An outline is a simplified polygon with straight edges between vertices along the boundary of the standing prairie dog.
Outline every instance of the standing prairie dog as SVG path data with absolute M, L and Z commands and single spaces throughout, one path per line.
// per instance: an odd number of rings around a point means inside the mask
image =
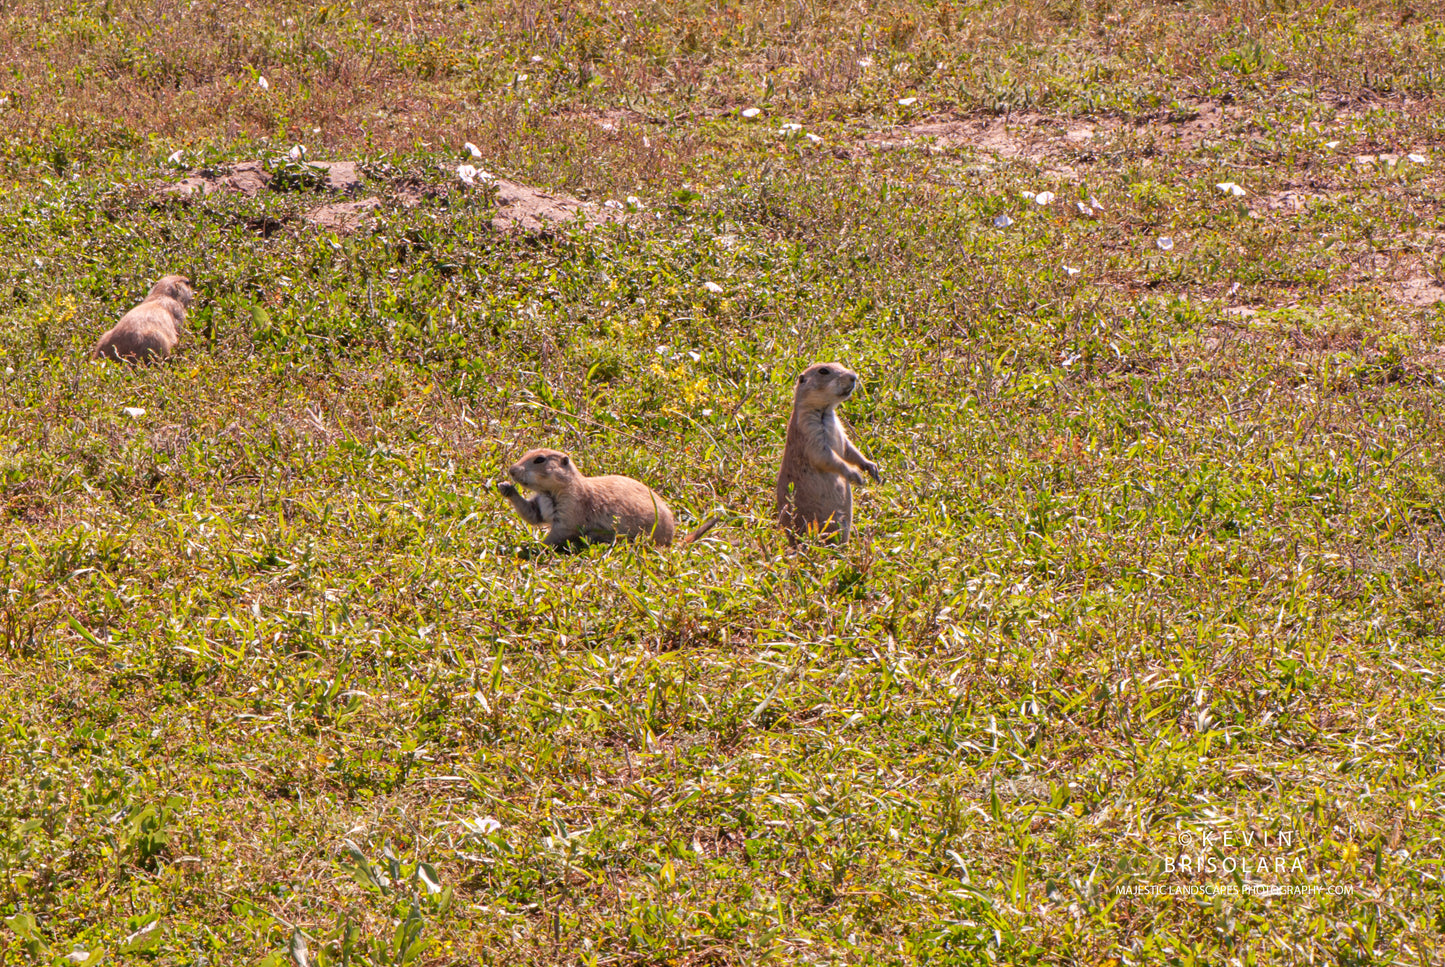
M 91 354 L 94 359 L 106 358 L 139 362 L 163 359 L 172 353 L 178 343 L 187 308 L 193 302 L 193 293 L 186 276 L 167 275 L 158 280 L 141 303 L 126 313 L 114 327 L 101 336 Z
M 568 454 L 551 449 L 535 449 L 528 452 L 507 471 L 512 480 L 536 493 L 532 498 L 523 498 L 512 483 L 502 483 L 498 488 L 527 524 L 550 527 L 544 542 L 553 549 L 593 542 L 609 543 L 619 537 L 628 538 L 650 537 L 658 546 L 671 544 L 676 530 L 672 513 L 663 499 L 643 483 L 622 475 L 587 477 L 580 472 Z M 689 543 L 709 531 L 717 520 L 712 517 L 681 543 Z
M 851 530 L 853 485 L 863 485 L 864 479 L 858 468 L 867 472 L 875 481 L 881 481 L 878 466 L 866 458 L 849 440 L 835 411 L 839 403 L 849 398 L 860 383 L 856 374 L 837 363 L 816 363 L 807 368 L 798 378 L 776 490 L 776 511 L 779 525 L 789 532 L 790 542 L 798 533 L 837 534 L 840 542 L 847 542 Z

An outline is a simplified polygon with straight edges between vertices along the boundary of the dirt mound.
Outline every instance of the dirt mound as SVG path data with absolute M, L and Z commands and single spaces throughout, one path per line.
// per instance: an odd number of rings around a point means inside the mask
M 580 223 L 584 227 L 626 220 L 623 211 L 603 207 L 565 194 L 546 192 L 504 179 L 497 179 L 495 184 L 498 209 L 492 220 L 492 227 L 501 232 L 549 233 L 555 229 Z
M 305 213 L 302 218 L 309 223 L 342 234 L 349 233 L 356 230 L 381 205 L 378 198 L 365 198 L 356 201 L 335 203 L 318 207 Z
M 178 183 L 162 188 L 162 192 L 187 197 L 210 194 L 219 191 L 231 191 L 252 197 L 266 189 L 271 177 L 259 161 L 248 161 L 217 169 L 204 169 Z
M 201 169 L 180 182 L 163 187 L 162 192 L 187 197 L 202 196 L 222 191 L 236 192 L 251 198 L 272 186 L 272 176 L 260 161 L 243 161 L 232 165 L 211 169 Z M 324 174 L 326 189 L 354 195 L 363 185 L 355 161 L 317 161 L 307 162 L 308 166 Z

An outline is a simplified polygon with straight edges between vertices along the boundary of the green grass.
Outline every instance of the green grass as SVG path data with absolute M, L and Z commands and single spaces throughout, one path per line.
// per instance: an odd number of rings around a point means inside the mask
M 1445 306 L 1406 298 L 1445 284 L 1445 37 L 1427 4 L 1030 3 L 567 6 L 19 3 L 0 18 L 0 515 L 0 956 L 10 963 L 906 963 L 1431 963 L 1440 961 L 1445 537 Z M 586 473 L 629 473 L 663 492 L 687 528 L 720 507 L 725 521 L 698 545 L 549 555 L 493 488 L 510 461 L 533 445 L 568 449 Z M 858 491 L 853 543 L 791 552 L 770 518 L 792 379 L 820 359 L 842 360 L 865 380 L 843 415 L 885 481 Z M 194 168 L 280 155 L 298 141 L 316 158 L 359 159 L 378 215 L 352 235 L 317 230 L 299 216 L 335 198 L 319 187 L 185 200 L 156 191 Z M 492 199 L 455 178 L 467 140 L 491 173 L 599 202 L 636 195 L 644 208 L 625 224 L 535 238 L 494 233 Z M 178 356 L 150 369 L 88 362 L 88 348 L 163 272 L 189 273 L 198 296 Z M 958 120 L 1008 136 L 910 132 L 905 126 Z M 1253 896 L 1249 881 L 1295 892 Z

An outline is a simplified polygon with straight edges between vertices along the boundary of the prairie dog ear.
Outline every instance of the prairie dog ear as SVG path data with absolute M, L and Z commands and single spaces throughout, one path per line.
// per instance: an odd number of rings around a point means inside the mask
M 561 455 L 559 462 L 561 466 L 565 467 L 569 465 L 569 456 L 565 455 Z

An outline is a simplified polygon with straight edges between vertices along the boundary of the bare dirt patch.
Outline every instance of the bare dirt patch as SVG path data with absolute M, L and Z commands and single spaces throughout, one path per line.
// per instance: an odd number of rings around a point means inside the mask
M 498 209 L 492 220 L 492 227 L 501 232 L 548 233 L 556 229 L 574 225 L 589 226 L 624 221 L 626 216 L 622 211 L 611 209 L 561 193 L 546 192 L 504 179 L 495 181 Z
M 380 201 L 375 198 L 365 198 L 354 201 L 343 202 L 320 206 L 305 213 L 303 219 L 313 225 L 343 234 L 355 231 L 379 207 Z

